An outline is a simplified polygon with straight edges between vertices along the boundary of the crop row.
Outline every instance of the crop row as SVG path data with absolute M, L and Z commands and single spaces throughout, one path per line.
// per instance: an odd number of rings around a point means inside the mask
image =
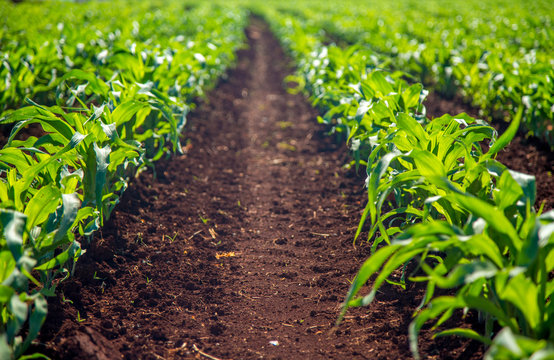
M 434 321 L 434 331 L 458 311 L 477 311 L 484 324 L 483 329 L 452 328 L 437 332 L 436 336 L 458 335 L 480 340 L 488 346 L 486 359 L 544 359 L 554 357 L 554 280 L 551 275 L 554 269 L 554 210 L 542 214 L 542 208 L 535 209 L 536 186 L 534 177 L 508 169 L 493 158 L 511 141 L 519 126 L 524 110 L 520 105 L 506 132 L 498 138 L 495 129 L 485 122 L 462 113 L 455 116 L 447 115 L 432 119 L 426 117 L 423 102 L 427 93 L 420 84 L 408 84 L 404 73 L 383 70 L 380 57 L 367 47 L 358 45 L 339 47 L 334 44 L 326 45 L 328 39 L 316 21 L 307 21 L 290 11 L 258 8 L 298 65 L 297 75 L 288 79 L 298 83 L 298 90 L 304 90 L 323 115 L 319 119 L 346 141 L 354 155 L 353 165 L 366 167 L 367 204 L 363 212 L 356 238 L 367 229 L 373 252 L 360 269 L 345 300 L 342 315 L 351 307 L 371 304 L 381 286 L 387 282 L 404 288 L 407 281 L 425 283 L 426 293 L 409 327 L 411 351 L 419 358 L 417 338 L 424 323 Z M 362 297 L 359 290 L 375 275 L 370 292 Z M 436 295 L 438 289 L 449 289 L 448 295 Z
M 437 1 L 419 2 L 405 0 L 400 2 L 383 3 L 370 1 L 361 6 L 348 6 L 326 3 L 294 6 L 294 14 L 310 24 L 324 30 L 329 42 L 352 44 L 371 49 L 374 55 L 389 67 L 407 72 L 427 86 L 432 87 L 446 97 L 451 99 L 457 92 L 470 103 L 481 108 L 481 116 L 508 120 L 514 118 L 519 108 L 523 108 L 523 122 L 529 133 L 542 138 L 554 146 L 554 29 L 552 25 L 551 4 L 544 1 L 531 2 L 514 0 L 505 8 L 494 2 L 466 1 L 446 4 Z
M 131 3 L 119 0 L 99 9 L 98 3 L 80 4 L 59 3 L 10 5 L 2 2 L 0 12 L 5 23 L 2 29 L 0 49 L 1 103 L 4 111 L 1 123 L 14 125 L 6 145 L 0 151 L 0 317 L 0 359 L 20 358 L 37 335 L 47 315 L 47 297 L 53 295 L 57 285 L 72 272 L 82 250 L 81 241 L 92 241 L 92 235 L 110 215 L 131 177 L 169 151 L 180 151 L 180 134 L 193 101 L 218 79 L 235 60 L 235 52 L 244 42 L 244 29 L 247 19 L 245 11 L 207 4 L 188 8 L 180 1 Z M 17 136 L 22 129 L 36 122 L 45 134 L 39 137 L 32 136 L 19 140 Z

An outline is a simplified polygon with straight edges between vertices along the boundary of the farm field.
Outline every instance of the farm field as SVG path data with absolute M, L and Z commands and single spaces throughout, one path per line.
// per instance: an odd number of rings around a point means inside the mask
M 387 5 L 378 16 L 373 2 L 364 3 L 359 16 L 329 4 L 245 1 L 198 4 L 168 0 L 130 6 L 126 1 L 115 2 L 111 10 L 99 11 L 97 3 L 69 4 L 66 13 L 55 12 L 59 3 L 3 4 L 2 12 L 33 11 L 38 23 L 28 29 L 5 17 L 0 46 L 3 78 L 0 164 L 1 288 L 0 356 L 5 359 L 32 356 L 69 359 L 308 358 L 548 359 L 554 357 L 554 278 L 554 194 L 552 138 L 552 71 L 552 31 L 545 1 L 529 7 L 514 0 L 520 11 L 540 13 L 535 24 L 503 13 L 494 18 L 483 15 L 479 21 L 505 23 L 493 55 L 465 57 L 460 44 L 492 44 L 489 34 L 463 32 L 468 41 L 447 38 L 449 55 L 433 48 L 440 40 L 422 35 L 410 25 L 423 11 L 432 14 L 426 28 L 449 27 L 443 20 L 457 12 L 461 18 L 471 15 L 470 7 L 442 8 L 432 1 L 417 11 L 408 0 L 401 5 L 414 11 L 401 24 L 392 25 L 398 9 Z M 511 44 L 509 29 L 545 29 L 534 35 L 526 31 Z M 475 68 L 475 82 L 449 75 Z M 421 62 L 409 37 L 420 42 L 416 49 L 429 49 Z M 522 83 L 512 92 L 503 80 Z M 367 18 L 388 29 L 372 29 Z M 120 21 L 115 14 L 124 14 L 133 21 Z M 484 83 L 494 71 L 494 86 Z M 479 10 L 495 9 L 492 3 Z

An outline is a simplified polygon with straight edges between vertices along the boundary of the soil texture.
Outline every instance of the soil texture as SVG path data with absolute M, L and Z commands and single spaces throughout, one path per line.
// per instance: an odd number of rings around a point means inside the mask
M 87 253 L 78 261 L 76 275 L 60 284 L 57 298 L 49 299 L 49 315 L 36 348 L 57 359 L 402 359 L 410 357 L 407 330 L 413 312 L 420 303 L 424 289 L 410 284 L 406 290 L 390 285 L 383 287 L 370 307 L 350 310 L 341 326 L 333 327 L 351 280 L 370 252 L 365 243 L 353 245 L 352 241 L 366 196 L 363 187 L 364 177 L 342 167 L 348 160 L 347 152 L 324 135 L 325 129 L 315 126 L 316 113 L 302 96 L 289 94 L 284 89 L 283 80 L 292 70 L 277 41 L 262 22 L 255 19 L 247 30 L 249 49 L 240 51 L 238 65 L 191 115 L 184 148 L 187 154 L 160 161 L 154 171 L 145 171 L 134 180 L 106 225 L 89 245 L 83 240 Z M 424 359 L 479 359 L 484 353 L 479 343 L 459 338 L 431 339 L 428 330 L 423 330 L 419 347 Z M 471 315 L 448 325 L 479 326 Z

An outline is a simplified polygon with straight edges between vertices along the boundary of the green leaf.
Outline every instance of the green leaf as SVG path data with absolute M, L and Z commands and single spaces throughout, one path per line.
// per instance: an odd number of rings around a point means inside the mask
M 477 234 L 472 236 L 464 242 L 467 244 L 467 252 L 476 255 L 480 256 L 484 256 L 491 260 L 498 268 L 503 268 L 508 260 L 502 253 L 497 244 L 489 237 L 484 234 Z
M 396 119 L 398 127 L 416 138 L 420 145 L 420 149 L 426 149 L 427 145 L 429 142 L 429 135 L 425 131 L 419 122 L 410 116 L 404 113 L 399 113 Z
M 47 301 L 41 294 L 35 298 L 33 307 L 29 321 L 29 328 L 27 336 L 24 342 L 20 348 L 18 355 L 21 356 L 26 349 L 28 348 L 32 341 L 36 339 L 41 328 L 46 318 L 47 314 Z
M 40 265 L 34 268 L 37 270 L 49 270 L 54 268 L 58 266 L 63 266 L 68 260 L 73 259 L 75 255 L 79 253 L 81 249 L 79 244 L 75 240 L 69 247 L 69 248 L 61 253 L 55 257 Z
M 365 207 L 360 220 L 355 234 L 354 241 L 355 242 L 358 238 L 361 233 L 362 230 L 368 215 L 372 207 L 371 207 L 369 202 L 367 202 Z
M 519 128 L 523 112 L 523 106 L 520 106 L 517 113 L 507 129 L 490 148 L 488 152 L 484 154 L 483 159 L 487 159 L 492 157 L 506 147 L 512 140 L 516 134 Z
M 485 360 L 494 360 L 502 358 L 509 359 L 522 359 L 524 355 L 522 350 L 518 344 L 516 337 L 511 329 L 507 327 L 505 327 L 496 335 L 493 341 L 492 345 L 487 352 L 484 357 Z
M 341 313 L 337 321 L 337 324 L 341 322 L 348 308 L 351 301 L 357 294 L 361 287 L 368 281 L 370 277 L 380 269 L 384 262 L 388 260 L 393 253 L 399 249 L 399 245 L 389 245 L 381 248 L 365 261 L 361 267 L 352 283 L 345 299 Z
M 10 250 L 5 247 L 4 246 L 0 252 L 0 282 L 3 283 L 12 275 L 16 266 L 16 262 Z M 5 285 L 9 285 L 10 281 L 6 281 Z
M 12 166 L 16 168 L 18 173 L 22 173 L 31 167 L 35 162 L 20 149 L 11 147 L 7 147 L 0 150 L 0 163 L 6 164 L 3 168 L 8 168 Z
M 463 307 L 467 307 L 475 309 L 491 315 L 497 318 L 502 326 L 508 326 L 513 329 L 517 329 L 518 325 L 516 319 L 512 318 L 501 308 L 496 304 L 489 300 L 480 296 L 466 295 L 461 295 L 457 296 L 463 301 L 461 303 Z
M 522 189 L 525 196 L 531 206 L 535 205 L 536 197 L 536 181 L 535 176 L 530 175 L 518 172 L 511 170 L 508 171 L 512 177 Z
M 361 100 L 357 109 L 356 116 L 355 114 L 355 119 L 359 122 L 361 121 L 369 109 L 371 109 L 372 105 L 372 101 Z
M 7 330 L 8 338 L 13 338 L 19 331 L 27 319 L 28 315 L 28 307 L 26 303 L 22 301 L 18 295 L 14 294 L 11 298 L 8 304 L 8 309 L 13 315 L 15 317 L 8 322 Z
M 390 164 L 395 158 L 402 155 L 402 153 L 395 150 L 384 155 L 378 162 L 374 168 L 370 169 L 368 168 L 369 173 L 368 190 L 368 198 L 369 212 L 371 217 L 371 221 L 372 225 L 374 224 L 376 219 L 377 213 L 376 205 L 377 197 L 377 189 L 379 188 L 379 184 L 382 177 L 384 175 Z
M 94 152 L 96 156 L 96 177 L 95 181 L 96 187 L 95 186 L 96 191 L 95 196 L 97 208 L 100 209 L 102 204 L 102 195 L 107 179 L 107 170 L 109 163 L 109 156 L 111 149 L 109 145 L 107 145 L 103 148 L 99 148 L 95 142 L 93 145 Z
M 422 84 L 417 83 L 412 85 L 406 89 L 402 92 L 402 97 L 405 105 L 405 109 L 402 110 L 406 111 L 418 105 L 419 103 L 420 95 L 423 88 Z
M 62 239 L 72 227 L 76 219 L 81 203 L 77 194 L 73 192 L 73 194 L 62 194 L 63 213 L 60 225 L 55 236 L 54 241 L 56 242 Z
M 47 160 L 40 163 L 35 166 L 31 167 L 25 171 L 22 175 L 23 181 L 22 188 L 28 188 L 35 179 L 36 176 L 45 168 L 53 162 L 57 160 L 62 157 L 62 155 L 73 149 L 84 140 L 87 136 L 83 135 L 76 131 L 71 138 L 70 142 L 62 149 L 53 156 L 52 156 Z M 62 166 L 59 163 L 58 166 Z
M 490 226 L 500 233 L 506 236 L 505 240 L 507 241 L 514 255 L 518 253 L 522 246 L 522 242 L 513 226 L 503 213 L 495 207 L 484 201 L 475 197 L 459 193 L 452 193 L 449 197 L 456 203 L 470 212 L 475 216 L 483 218 L 487 223 Z
M 369 75 L 368 82 L 372 86 L 374 90 L 380 92 L 384 97 L 395 90 L 387 80 L 383 74 L 386 73 L 383 71 L 374 71 Z
M 7 246 L 11 252 L 15 260 L 18 261 L 21 257 L 23 253 L 23 236 L 27 219 L 27 216 L 22 213 L 16 211 L 0 209 L 0 221 L 4 229 L 4 237 L 6 238 Z
M 3 359 L 12 359 L 14 358 L 13 353 L 13 348 L 10 346 L 7 335 L 5 332 L 0 332 L 0 358 Z
M 37 107 L 34 116 L 21 121 L 16 124 L 12 130 L 6 146 L 10 146 L 16 135 L 26 126 L 38 122 L 45 131 L 59 134 L 69 141 L 72 137 L 75 130 L 65 121 L 60 119 L 56 115 L 44 108 L 38 109 L 39 105 L 34 103 L 33 104 Z M 26 111 L 24 115 L 28 115 Z M 15 111 L 17 112 L 22 109 Z
M 479 341 L 487 345 L 491 345 L 491 340 L 486 337 L 481 335 L 475 331 L 471 329 L 463 328 L 455 328 L 442 331 L 433 335 L 433 337 L 455 336 L 459 336 Z
M 0 284 L 0 304 L 4 304 L 7 303 L 14 294 L 15 292 L 15 290 L 9 286 L 3 285 Z
M 447 277 L 443 277 L 434 272 L 430 274 L 431 278 L 439 287 L 447 289 L 457 287 L 463 284 L 469 284 L 481 278 L 493 278 L 499 270 L 492 263 L 483 261 L 471 261 L 473 262 L 457 265 L 450 273 Z
M 503 210 L 511 206 L 516 205 L 517 201 L 522 197 L 524 193 L 520 185 L 515 181 L 513 177 L 509 171 L 504 171 L 500 177 L 497 182 L 497 186 L 498 192 L 494 194 L 495 200 L 499 209 Z
M 54 185 L 56 184 L 50 184 L 39 189 L 31 199 L 25 208 L 24 214 L 27 216 L 27 231 L 31 231 L 36 226 L 41 224 L 48 219 L 49 215 L 55 211 L 58 206 L 61 195 L 61 190 Z
M 502 300 L 510 302 L 518 308 L 524 316 L 529 326 L 535 331 L 537 330 L 542 318 L 542 316 L 538 302 L 540 299 L 538 286 L 530 279 L 523 274 L 520 274 L 510 279 L 504 287 L 498 290 L 498 295 Z
M 88 81 L 89 87 L 93 92 L 103 96 L 107 99 L 107 94 L 109 90 L 109 86 L 92 72 L 88 72 L 78 69 L 73 69 L 65 74 L 61 79 L 61 81 L 65 81 L 72 78 L 82 80 Z
M 446 171 L 443 164 L 435 155 L 428 151 L 424 150 L 414 149 L 410 154 L 416 164 L 417 168 L 422 176 L 429 180 L 433 183 L 435 178 L 442 178 L 446 177 Z

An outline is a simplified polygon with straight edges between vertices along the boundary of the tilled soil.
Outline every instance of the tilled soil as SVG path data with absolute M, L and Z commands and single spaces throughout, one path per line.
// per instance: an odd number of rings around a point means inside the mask
M 413 312 L 421 300 L 423 289 L 410 284 L 406 290 L 384 285 L 371 307 L 351 310 L 338 328 L 333 327 L 349 284 L 369 252 L 365 243 L 351 244 L 365 197 L 362 177 L 342 166 L 348 161 L 345 150 L 331 142 L 315 124 L 316 113 L 302 96 L 289 94 L 283 88 L 283 78 L 292 71 L 279 45 L 263 23 L 255 19 L 247 31 L 250 48 L 240 52 L 238 65 L 191 115 L 184 155 L 160 161 L 154 171 L 143 172 L 132 184 L 105 227 L 95 238 L 77 265 L 75 276 L 60 284 L 57 299 L 49 299 L 49 315 L 41 334 L 41 344 L 35 348 L 57 359 L 357 359 L 402 359 L 410 357 L 406 331 Z M 483 357 L 483 349 L 478 343 L 458 338 L 431 339 L 426 329 L 419 340 L 423 359 L 475 359 Z M 477 326 L 471 314 L 464 320 L 459 318 L 448 325 Z

